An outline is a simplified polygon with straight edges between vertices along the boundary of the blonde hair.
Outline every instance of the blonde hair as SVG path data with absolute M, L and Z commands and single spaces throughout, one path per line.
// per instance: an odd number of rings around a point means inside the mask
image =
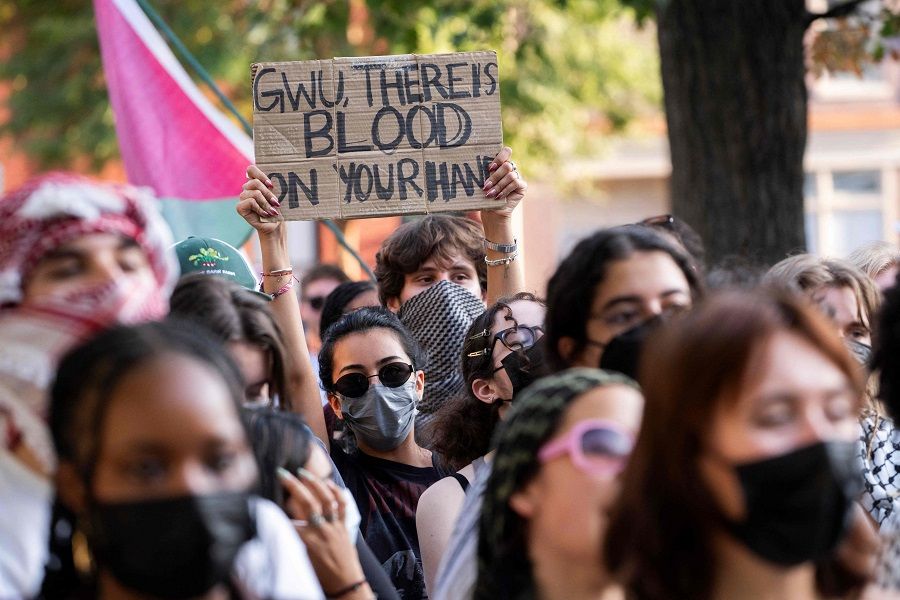
M 857 300 L 859 320 L 871 329 L 873 325 L 872 321 L 880 308 L 881 295 L 873 279 L 849 261 L 831 258 L 823 258 L 810 254 L 800 254 L 784 259 L 769 269 L 764 278 L 764 283 L 779 288 L 802 293 L 807 295 L 822 287 L 847 287 L 852 290 Z
M 900 249 L 890 243 L 882 241 L 874 241 L 859 247 L 850 253 L 846 260 L 874 279 L 893 266 L 900 265 Z

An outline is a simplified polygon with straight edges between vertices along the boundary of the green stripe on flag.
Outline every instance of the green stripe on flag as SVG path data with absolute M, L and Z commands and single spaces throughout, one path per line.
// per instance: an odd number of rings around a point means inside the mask
M 203 200 L 203 201 L 163 198 L 160 202 L 161 211 L 172 230 L 174 241 L 180 241 L 190 236 L 209 237 L 220 239 L 236 247 L 240 247 L 247 241 L 253 230 L 235 211 L 236 198 L 229 198 L 218 200 Z

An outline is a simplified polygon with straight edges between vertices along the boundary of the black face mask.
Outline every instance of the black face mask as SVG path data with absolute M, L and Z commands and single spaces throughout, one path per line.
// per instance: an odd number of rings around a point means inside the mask
M 522 352 L 516 351 L 512 352 L 501 360 L 501 364 L 510 380 L 513 390 L 513 397 L 517 396 L 522 390 L 538 379 L 550 373 L 545 363 L 543 348 L 541 343 L 536 343 Z
M 780 456 L 733 467 L 742 485 L 747 516 L 742 522 L 729 522 L 728 527 L 733 535 L 759 556 L 778 565 L 791 566 L 828 557 L 845 534 L 852 513 L 853 499 L 862 491 L 861 470 L 855 463 L 856 448 L 852 442 L 821 442 Z
M 644 344 L 647 339 L 664 321 L 661 317 L 655 316 L 623 332 L 611 339 L 609 343 L 605 346 L 599 362 L 599 368 L 606 370 L 616 371 L 624 374 L 633 379 L 637 379 L 640 356 Z
M 201 595 L 229 578 L 234 561 L 241 547 L 255 536 L 255 523 L 250 513 L 249 496 L 245 493 L 223 493 L 127 503 L 97 504 L 92 507 L 88 535 L 90 545 L 100 566 L 109 570 L 112 576 L 124 586 L 136 591 L 164 598 L 189 598 Z

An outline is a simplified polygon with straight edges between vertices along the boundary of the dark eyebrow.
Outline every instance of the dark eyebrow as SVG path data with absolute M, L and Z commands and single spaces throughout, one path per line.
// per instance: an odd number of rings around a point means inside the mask
M 390 356 L 381 359 L 375 364 L 382 365 L 397 361 L 403 361 L 404 359 L 398 356 Z M 366 369 L 365 365 L 356 364 L 352 364 L 344 367 L 338 372 L 341 373 L 350 370 L 358 370 L 365 371 Z
M 601 309 L 601 312 L 620 304 L 629 303 L 639 303 L 643 302 L 643 298 L 635 295 L 631 295 L 629 296 L 618 296 L 607 301 Z M 681 294 L 689 294 L 685 291 L 680 289 L 671 289 L 665 291 L 660 294 L 660 298 L 667 298 L 674 295 Z
M 74 248 L 70 245 L 64 245 L 46 253 L 41 260 L 81 259 L 86 253 Z M 136 248 L 140 249 L 140 245 L 132 238 L 125 236 L 121 236 L 116 250 L 126 250 Z
M 137 441 L 129 444 L 125 449 L 126 452 L 132 454 L 165 454 L 169 451 L 166 445 L 158 442 L 142 440 Z
M 449 267 L 450 270 L 456 269 L 461 270 L 470 270 L 474 268 L 472 264 L 468 262 L 464 261 L 459 262 L 454 264 Z
M 54 261 L 70 259 L 78 260 L 83 258 L 85 253 L 77 250 L 64 247 L 58 248 L 48 252 L 41 258 L 41 262 L 50 261 Z
M 413 272 L 413 275 L 423 273 L 435 272 L 441 270 L 436 267 L 422 267 Z
M 377 364 L 380 365 L 388 364 L 389 363 L 398 361 L 402 361 L 405 360 L 401 357 L 397 356 L 390 356 L 379 360 Z

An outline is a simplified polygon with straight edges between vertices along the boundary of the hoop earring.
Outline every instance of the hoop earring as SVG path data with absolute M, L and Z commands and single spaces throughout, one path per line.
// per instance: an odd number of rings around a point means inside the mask
M 76 526 L 71 539 L 73 564 L 77 572 L 84 578 L 90 577 L 94 573 L 95 563 L 88 542 L 87 537 L 80 526 Z

